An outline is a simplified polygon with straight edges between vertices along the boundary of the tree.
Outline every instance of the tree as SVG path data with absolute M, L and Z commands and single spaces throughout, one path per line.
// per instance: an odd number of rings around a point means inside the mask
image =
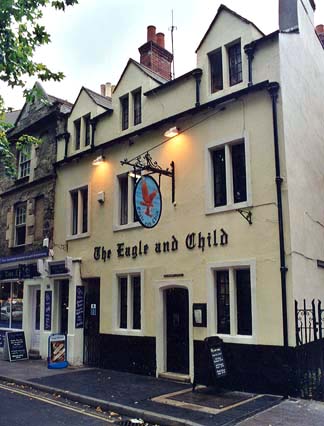
M 24 95 L 27 102 L 32 101 L 40 95 L 36 90 L 29 90 L 25 89 L 25 78 L 33 76 L 42 81 L 46 81 L 50 80 L 59 81 L 64 78 L 63 72 L 52 72 L 45 64 L 34 61 L 34 54 L 37 47 L 50 43 L 50 36 L 47 32 L 45 27 L 40 24 L 44 7 L 51 7 L 55 9 L 64 11 L 67 6 L 71 6 L 78 3 L 78 0 L 62 0 L 58 1 L 50 0 L 0 0 L 0 80 L 12 87 L 21 86 L 24 90 Z M 15 159 L 11 149 L 11 144 L 7 137 L 7 132 L 11 126 L 5 122 L 5 111 L 4 102 L 0 94 L 0 164 L 4 167 L 5 173 L 9 176 L 14 176 L 16 172 Z M 28 135 L 22 135 L 15 143 L 17 150 L 20 151 L 26 149 L 31 144 L 39 143 L 40 141 Z

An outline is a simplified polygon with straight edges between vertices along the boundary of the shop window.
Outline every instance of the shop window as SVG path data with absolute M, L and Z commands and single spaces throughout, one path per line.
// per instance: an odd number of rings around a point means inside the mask
M 239 42 L 228 47 L 228 52 L 229 72 L 229 76 L 230 86 L 232 86 L 241 82 L 242 82 L 242 62 L 241 47 L 241 43 Z
M 134 125 L 140 124 L 142 121 L 142 115 L 141 96 L 141 89 L 134 91 L 133 93 L 133 109 Z
M 82 235 L 88 232 L 88 211 L 89 207 L 88 198 L 88 187 L 84 187 L 71 191 L 70 190 L 71 206 L 71 233 L 73 236 Z
M 231 335 L 252 336 L 252 314 L 251 291 L 251 277 L 250 268 L 234 268 L 215 270 L 216 302 L 216 308 L 217 312 L 216 319 L 217 324 L 216 329 L 217 334 Z
M 125 174 L 118 176 L 118 182 L 119 200 L 118 204 L 119 206 L 119 210 L 118 225 L 125 225 L 137 222 L 138 220 L 136 211 L 134 206 L 133 197 L 134 189 L 136 181 L 134 177 L 130 176 L 130 174 Z
M 26 177 L 30 175 L 31 154 L 31 146 L 29 145 L 24 148 L 24 150 L 19 152 L 18 169 L 18 178 L 20 179 Z
M 124 276 L 118 276 L 118 290 L 119 314 L 118 322 L 119 328 L 123 329 L 136 330 L 141 330 L 141 278 L 140 274 L 128 274 Z
M 122 97 L 120 101 L 121 105 L 121 122 L 122 130 L 124 130 L 128 129 L 129 125 L 129 96 L 127 95 L 123 97 Z
M 209 208 L 210 212 L 217 211 L 226 208 L 237 208 L 237 206 L 248 201 L 247 182 L 246 151 L 245 140 L 209 148 L 210 174 L 210 195 Z
M 0 326 L 4 328 L 22 329 L 23 307 L 23 285 L 19 282 L 7 283 L 1 283 L 0 288 Z
M 222 52 L 221 48 L 213 52 L 208 55 L 209 57 L 210 73 L 211 89 L 211 93 L 214 93 L 218 91 L 223 89 L 223 69 L 222 56 Z
M 26 241 L 26 223 L 27 207 L 27 203 L 23 203 L 16 206 L 15 211 L 15 246 L 25 245 Z
M 91 145 L 90 144 L 90 114 L 87 115 L 83 117 L 84 123 L 85 140 L 84 141 L 85 146 Z
M 81 119 L 78 119 L 74 121 L 74 130 L 75 146 L 75 150 L 79 150 L 80 149 L 80 145 L 81 129 Z

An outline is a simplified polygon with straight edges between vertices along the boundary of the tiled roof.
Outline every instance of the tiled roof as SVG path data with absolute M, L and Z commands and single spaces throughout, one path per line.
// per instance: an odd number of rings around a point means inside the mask
M 87 93 L 92 99 L 96 104 L 106 109 L 112 109 L 112 101 L 110 97 L 106 97 L 93 91 L 89 89 L 84 87 L 84 89 Z

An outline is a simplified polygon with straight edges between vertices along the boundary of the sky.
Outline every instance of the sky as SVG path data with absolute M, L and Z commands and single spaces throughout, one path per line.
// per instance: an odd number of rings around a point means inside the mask
M 155 25 L 158 32 L 165 33 L 166 48 L 171 51 L 171 36 L 169 30 L 172 24 L 172 10 L 173 10 L 174 40 L 175 64 L 175 77 L 179 76 L 196 67 L 195 50 L 207 30 L 221 3 L 253 22 L 266 34 L 278 29 L 278 0 L 164 0 L 160 1 L 146 0 L 79 0 L 79 4 L 69 8 L 63 13 L 49 9 L 45 10 L 43 22 L 51 36 L 51 43 L 38 49 L 35 59 L 46 64 L 53 71 L 63 71 L 66 77 L 62 82 L 44 82 L 43 86 L 48 94 L 74 102 L 82 85 L 100 93 L 100 84 L 108 82 L 116 84 L 127 62 L 130 57 L 139 61 L 138 47 L 146 42 L 147 25 Z M 21 89 L 10 89 L 0 82 L 0 93 L 5 99 L 6 106 L 18 109 L 22 107 L 24 102 Z M 315 16 L 315 25 L 324 23 L 324 0 L 316 0 L 317 8 Z M 35 80 L 28 80 L 27 86 L 32 86 Z

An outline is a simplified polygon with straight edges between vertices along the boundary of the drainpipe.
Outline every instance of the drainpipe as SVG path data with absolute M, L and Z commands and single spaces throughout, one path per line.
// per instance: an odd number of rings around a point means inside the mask
M 255 44 L 251 43 L 244 47 L 245 52 L 248 58 L 248 86 L 252 86 L 253 85 L 252 64 L 254 57 L 255 48 Z
M 202 74 L 202 70 L 200 69 L 195 69 L 192 73 L 196 81 L 196 101 L 195 105 L 196 107 L 200 106 L 200 86 Z
M 274 82 L 273 83 L 269 83 L 268 90 L 272 103 L 273 126 L 274 142 L 275 165 L 276 175 L 277 206 L 278 212 L 279 237 L 280 253 L 280 263 L 281 281 L 282 303 L 283 329 L 283 337 L 284 347 L 288 347 L 288 331 L 287 308 L 287 294 L 286 275 L 288 270 L 286 266 L 284 234 L 283 214 L 282 201 L 282 184 L 283 180 L 281 176 L 280 167 L 279 141 L 278 132 L 278 117 L 277 110 L 278 92 L 280 87 L 278 83 Z

